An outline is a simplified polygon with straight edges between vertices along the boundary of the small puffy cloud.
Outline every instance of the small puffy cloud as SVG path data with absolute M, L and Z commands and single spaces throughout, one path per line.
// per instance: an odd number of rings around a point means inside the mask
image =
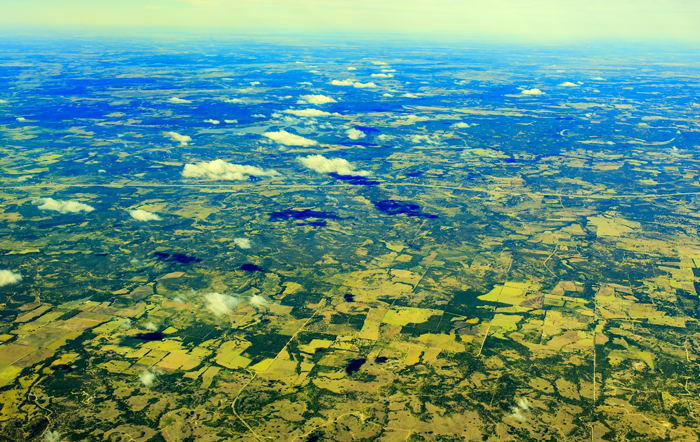
M 0 100 L 0 104 L 7 104 L 8 102 L 7 100 L 1 99 Z
M 311 104 L 321 105 L 322 104 L 333 103 L 338 102 L 333 98 L 328 96 L 322 95 L 302 95 L 300 98 Z
M 347 70 L 355 70 L 358 68 L 354 67 L 350 66 L 352 67 L 348 67 Z
M 509 416 L 521 422 L 525 421 L 526 420 L 525 416 L 522 415 L 521 410 L 517 407 L 512 407 L 511 409 L 511 413 Z
M 376 84 L 372 82 L 364 83 L 357 82 L 352 85 L 356 88 L 374 88 L 378 86 Z
M 377 138 L 379 141 L 384 142 L 391 140 L 395 138 L 396 137 L 391 135 L 385 134 L 380 134 Z
M 402 97 L 409 98 L 420 98 L 420 97 L 414 94 L 410 93 L 406 93 L 402 95 Z
M 239 121 L 235 120 L 224 120 L 225 123 L 230 124 L 236 123 Z
M 393 74 L 381 73 L 377 73 L 375 74 L 371 74 L 371 77 L 376 77 L 389 78 L 393 77 Z
M 149 321 L 146 325 L 145 328 L 150 331 L 154 331 L 154 332 L 158 330 L 158 328 L 153 322 Z
M 158 373 L 151 371 L 144 371 L 139 377 L 140 382 L 146 387 L 151 387 L 154 383 L 158 375 Z
M 165 132 L 165 135 L 172 139 L 174 141 L 180 142 L 180 146 L 187 146 L 188 142 L 193 141 L 191 137 L 186 135 L 182 135 L 176 132 L 168 131 L 170 132 Z
M 26 118 L 22 117 L 18 117 L 17 116 L 16 121 L 21 122 L 26 122 L 27 120 Z
M 566 82 L 559 84 L 559 86 L 566 87 L 578 87 L 579 85 L 575 83 L 566 81 L 568 82 Z
M 64 214 L 69 213 L 90 212 L 96 209 L 86 204 L 71 200 L 55 200 L 52 198 L 40 198 L 32 201 L 32 204 L 37 205 L 40 210 L 45 210 L 56 211 Z
M 131 319 L 127 318 L 125 318 L 120 325 L 119 328 L 124 329 L 129 329 L 132 327 L 132 323 Z
M 312 155 L 305 158 L 299 158 L 298 161 L 307 168 L 311 169 L 319 173 L 335 173 L 339 175 L 356 176 L 367 176 L 371 175 L 371 172 L 362 170 L 355 170 L 353 165 L 345 159 L 337 158 L 328 159 L 320 155 Z
M 328 112 L 323 111 L 316 109 L 304 109 L 302 110 L 285 110 L 284 112 L 300 117 L 325 117 L 335 115 Z
M 267 117 L 263 114 L 253 114 L 252 117 L 257 118 L 265 118 Z
M 22 281 L 22 277 L 20 273 L 15 273 L 9 270 L 0 270 L 0 287 L 18 283 Z
M 410 140 L 414 143 L 420 143 L 427 144 L 436 145 L 440 143 L 439 139 L 431 137 L 432 136 L 426 135 L 412 135 L 411 137 L 410 135 Z
M 251 243 L 250 239 L 246 238 L 234 238 L 234 241 L 235 245 L 242 249 L 250 249 L 251 247 Z
M 291 146 L 313 146 L 319 144 L 314 140 L 309 139 L 293 134 L 289 133 L 285 130 L 281 130 L 276 132 L 266 132 L 262 135 L 281 144 Z
M 354 128 L 351 128 L 346 131 L 346 133 L 349 139 L 356 140 L 362 138 L 366 136 L 363 132 L 359 130 Z
M 203 121 L 205 122 L 217 125 L 221 123 L 219 122 L 221 121 L 212 119 L 208 119 Z
M 107 172 L 107 171 L 103 169 L 99 169 L 98 172 L 98 173 L 103 174 Z
M 255 86 L 260 84 L 260 82 L 258 81 L 252 81 L 254 82 L 250 82 L 251 86 Z
M 224 102 L 229 103 L 237 103 L 246 104 L 249 102 L 246 100 L 237 98 L 234 98 L 230 99 L 224 100 Z
M 168 101 L 172 103 L 178 103 L 182 104 L 191 103 L 191 101 L 190 100 L 182 99 L 178 97 L 173 97 L 168 100 Z
M 545 93 L 540 90 L 536 88 L 532 88 L 534 89 L 526 89 L 521 91 L 521 94 L 526 95 L 542 95 Z
M 522 422 L 526 420 L 526 418 L 523 413 L 530 411 L 530 404 L 527 398 L 522 398 L 517 401 L 515 406 L 511 408 L 511 414 L 508 416 Z
M 601 77 L 592 77 L 592 80 L 601 81 L 605 81 L 607 80 Z
M 61 438 L 61 437 L 58 431 L 47 430 L 44 434 L 43 441 L 46 442 L 60 442 Z
M 456 128 L 469 128 L 470 126 L 470 125 L 464 122 L 459 122 L 452 124 L 451 127 Z
M 156 214 L 145 210 L 139 209 L 129 210 L 129 213 L 131 216 L 133 218 L 140 221 L 159 221 L 163 219 Z
M 256 307 L 265 307 L 268 303 L 268 301 L 262 296 L 258 295 L 254 295 L 249 301 L 250 304 Z
M 186 164 L 181 176 L 188 178 L 201 178 L 227 180 L 247 180 L 251 176 L 274 176 L 279 174 L 274 170 L 266 170 L 253 166 L 233 164 L 220 159 L 209 162 L 201 162 L 194 164 Z
M 220 316 L 231 313 L 241 302 L 239 298 L 233 296 L 221 294 L 216 292 L 212 292 L 204 295 L 206 308 L 213 312 L 216 316 Z
M 351 79 L 346 79 L 348 80 L 332 80 L 331 83 L 332 85 L 341 86 L 353 86 L 355 83 L 355 81 Z
M 388 93 L 385 93 L 384 92 L 383 97 L 393 97 L 393 95 Z

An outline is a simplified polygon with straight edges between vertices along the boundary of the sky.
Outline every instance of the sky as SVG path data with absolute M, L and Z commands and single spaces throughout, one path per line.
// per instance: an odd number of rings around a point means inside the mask
M 218 28 L 233 32 L 320 33 L 375 33 L 487 38 L 542 41 L 555 43 L 579 40 L 604 40 L 611 39 L 657 41 L 675 40 L 700 43 L 700 0 L 21 0 L 0 0 L 0 25 L 40 27 L 65 26 L 97 27 Z

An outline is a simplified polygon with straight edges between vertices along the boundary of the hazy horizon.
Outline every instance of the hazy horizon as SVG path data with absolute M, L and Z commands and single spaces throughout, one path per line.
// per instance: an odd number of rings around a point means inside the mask
M 611 3 L 600 0 L 564 2 L 549 0 L 534 1 L 502 0 L 484 4 L 468 1 L 441 0 L 432 2 L 414 0 L 377 3 L 364 0 L 328 2 L 319 0 L 284 2 L 264 0 L 239 4 L 231 0 L 170 0 L 106 2 L 92 3 L 76 0 L 60 2 L 41 0 L 31 3 L 12 3 L 4 6 L 0 25 L 12 29 L 98 29 L 102 32 L 117 32 L 121 29 L 144 30 L 179 30 L 183 32 L 194 32 L 262 34 L 287 34 L 376 35 L 515 41 L 557 44 L 612 40 L 623 41 L 700 42 L 700 3 L 687 1 L 640 2 L 618 1 Z

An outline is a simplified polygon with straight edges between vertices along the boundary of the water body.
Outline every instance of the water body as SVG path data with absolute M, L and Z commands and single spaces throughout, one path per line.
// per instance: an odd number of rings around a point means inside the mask
M 347 302 L 354 302 L 354 295 L 349 293 L 345 293 L 347 294 L 344 294 L 344 300 Z
M 385 363 L 387 361 L 387 357 L 381 356 L 379 356 L 375 358 L 375 363 Z

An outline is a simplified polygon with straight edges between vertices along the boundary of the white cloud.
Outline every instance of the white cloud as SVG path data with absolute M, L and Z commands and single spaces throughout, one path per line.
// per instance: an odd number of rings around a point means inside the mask
M 216 316 L 220 316 L 231 313 L 241 302 L 239 298 L 228 295 L 221 294 L 216 292 L 212 292 L 204 295 L 206 303 L 206 308 L 213 312 Z
M 374 88 L 378 86 L 376 84 L 372 82 L 364 83 L 357 82 L 352 85 L 356 88 Z
M 380 134 L 377 138 L 378 140 L 383 142 L 391 140 L 395 138 L 396 137 L 391 135 L 385 134 Z
M 607 80 L 601 77 L 592 77 L 592 80 L 601 81 L 605 81 Z
M 40 198 L 32 201 L 32 204 L 37 205 L 40 210 L 44 210 L 57 211 L 64 214 L 69 213 L 90 212 L 96 209 L 86 204 L 71 200 L 55 200 L 52 198 Z
M 247 180 L 251 175 L 256 176 L 274 176 L 279 174 L 274 170 L 265 170 L 253 166 L 233 164 L 220 159 L 209 162 L 201 162 L 194 164 L 186 164 L 181 176 L 188 178 L 201 178 L 227 180 Z
M 236 123 L 239 121 L 235 120 L 224 120 L 225 123 L 230 124 Z
M 358 68 L 354 67 L 350 66 L 352 67 L 348 67 L 347 70 L 355 70 Z
M 351 79 L 346 79 L 348 80 L 332 80 L 331 83 L 332 85 L 341 86 L 351 86 L 355 84 L 355 81 Z
M 371 172 L 362 170 L 355 170 L 353 165 L 345 159 L 337 158 L 328 159 L 320 155 L 312 155 L 305 158 L 299 158 L 298 160 L 306 167 L 320 173 L 337 173 L 338 175 L 361 176 L 367 176 L 371 175 Z
M 0 104 L 4 104 L 8 103 L 8 101 L 3 99 L 0 99 Z
M 145 328 L 150 331 L 154 331 L 154 332 L 158 330 L 158 328 L 153 322 L 149 321 L 146 325 Z
M 257 307 L 265 307 L 268 303 L 268 301 L 262 296 L 258 295 L 254 295 L 249 301 L 250 304 Z
M 322 95 L 302 95 L 301 98 L 307 102 L 311 104 L 315 104 L 317 105 L 338 102 L 333 98 L 328 96 Z
M 248 102 L 249 101 L 237 98 L 234 98 L 230 99 L 224 100 L 224 102 L 229 103 L 238 103 L 247 104 Z
M 422 143 L 427 144 L 436 145 L 440 143 L 439 139 L 431 137 L 428 135 L 412 135 L 411 137 L 410 135 L 410 140 L 414 143 Z
M 371 74 L 371 77 L 378 77 L 389 78 L 393 77 L 393 74 L 379 73 L 375 74 Z
M 251 243 L 250 239 L 246 238 L 234 238 L 234 241 L 235 245 L 242 249 L 250 249 L 251 247 Z
M 98 172 L 98 173 L 103 174 L 107 172 L 107 171 L 103 169 L 99 169 Z
M 527 398 L 522 398 L 517 401 L 516 406 L 511 408 L 511 413 L 509 417 L 516 419 L 521 422 L 525 421 L 526 417 L 523 414 L 523 412 L 528 412 L 530 409 L 530 404 Z
M 402 97 L 409 98 L 420 98 L 420 97 L 414 94 L 410 93 L 406 93 L 402 95 Z
M 306 109 L 302 110 L 287 110 L 283 111 L 283 112 L 295 115 L 301 117 L 325 117 L 335 115 L 340 115 L 336 113 L 334 114 L 316 109 Z
M 129 210 L 129 213 L 131 216 L 133 218 L 140 221 L 158 221 L 163 219 L 156 214 L 145 210 L 139 209 Z
M 579 85 L 575 83 L 569 82 L 568 81 L 560 84 L 559 85 L 559 86 L 566 87 L 578 87 Z
M 131 319 L 127 318 L 125 318 L 119 327 L 119 328 L 124 329 L 130 329 L 132 325 L 132 323 Z
M 189 136 L 180 134 L 175 132 L 169 131 L 170 132 L 165 132 L 165 135 L 169 137 L 174 141 L 180 142 L 180 146 L 187 146 L 189 142 L 193 139 Z
M 252 117 L 257 118 L 265 118 L 267 117 L 263 114 L 253 114 Z
M 363 132 L 359 130 L 354 128 L 351 128 L 346 131 L 346 133 L 349 139 L 356 140 L 362 138 L 366 136 Z
M 512 418 L 516 419 L 521 422 L 525 421 L 526 420 L 525 416 L 522 415 L 519 408 L 517 407 L 512 407 L 511 409 L 511 413 L 509 416 Z
M 281 130 L 276 132 L 266 132 L 262 135 L 275 141 L 280 144 L 291 146 L 313 146 L 319 144 L 314 140 L 309 139 L 293 134 L 289 133 L 284 130 Z
M 300 83 L 296 83 L 298 84 L 311 86 L 313 84 L 310 82 L 298 82 Z
M 21 274 L 13 272 L 9 270 L 0 270 L 0 287 L 21 282 L 22 278 Z
M 139 377 L 139 379 L 144 386 L 147 387 L 151 387 L 154 383 L 158 375 L 158 373 L 151 371 L 144 371 Z
M 470 125 L 464 122 L 459 122 L 452 124 L 451 127 L 456 128 L 469 128 L 470 126 Z
M 250 82 L 251 86 L 255 86 L 260 84 L 260 82 L 258 81 L 253 81 L 255 82 Z
M 203 121 L 205 122 L 217 125 L 221 123 L 219 122 L 221 121 L 212 119 L 208 119 Z
M 541 95 L 545 93 L 536 88 L 532 88 L 534 89 L 529 89 L 523 90 L 522 89 L 521 94 L 526 95 Z
M 26 118 L 22 117 L 18 117 L 17 116 L 16 121 L 21 122 L 26 122 L 27 120 Z
M 172 103 L 179 103 L 183 104 L 187 103 L 191 103 L 191 101 L 190 100 L 182 99 L 178 97 L 173 97 L 168 100 L 168 101 Z
M 383 96 L 386 97 L 393 97 L 393 95 L 388 93 L 384 93 Z
M 46 442 L 60 442 L 61 438 L 61 437 L 58 431 L 47 430 L 44 434 L 43 441 Z

